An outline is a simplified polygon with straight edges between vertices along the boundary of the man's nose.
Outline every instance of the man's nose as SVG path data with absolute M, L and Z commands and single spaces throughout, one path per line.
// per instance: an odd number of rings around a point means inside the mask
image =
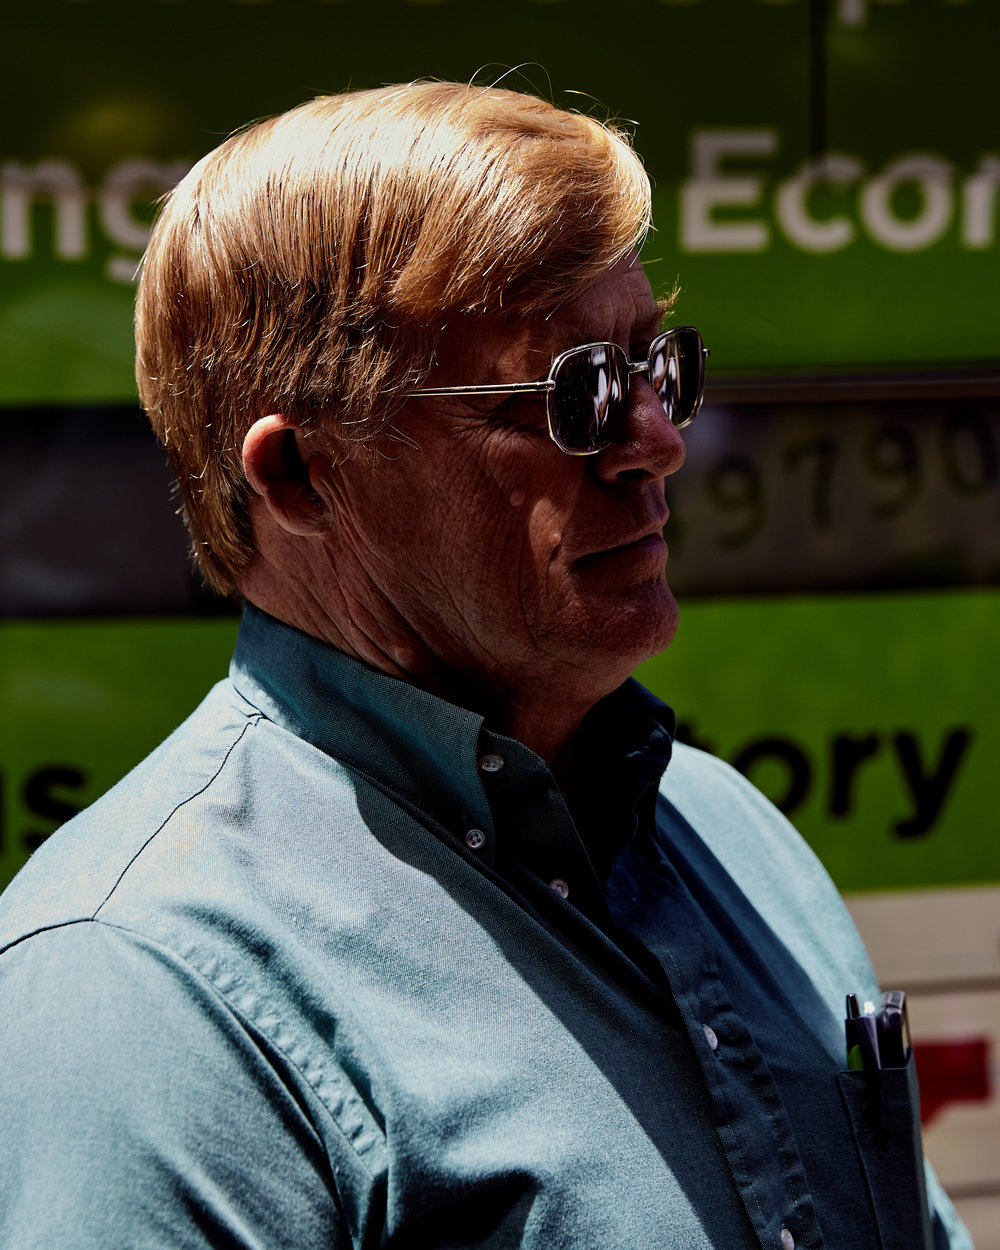
M 636 374 L 630 380 L 628 409 L 621 432 L 611 445 L 594 458 L 597 476 L 608 482 L 626 476 L 639 479 L 655 479 L 665 477 L 680 468 L 684 461 L 686 452 L 681 434 L 669 419 L 660 400 L 644 375 Z

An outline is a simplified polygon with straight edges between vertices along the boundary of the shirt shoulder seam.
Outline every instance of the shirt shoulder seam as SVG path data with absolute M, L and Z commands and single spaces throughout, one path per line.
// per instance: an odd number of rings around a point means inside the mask
M 176 804 L 142 842 L 128 859 L 118 876 L 103 898 L 94 909 L 89 918 L 96 921 L 101 910 L 107 904 L 130 869 L 145 849 L 183 807 L 204 793 L 219 776 L 225 767 L 231 755 L 251 726 L 257 723 L 264 716 L 258 710 L 247 717 L 245 724 L 226 750 L 218 766 L 199 788 L 187 795 Z

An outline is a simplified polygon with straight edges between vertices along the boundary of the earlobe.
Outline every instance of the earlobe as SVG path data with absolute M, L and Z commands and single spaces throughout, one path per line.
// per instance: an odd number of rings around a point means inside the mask
M 295 422 L 282 415 L 270 415 L 255 422 L 244 439 L 242 457 L 245 475 L 252 490 L 260 496 L 272 517 L 287 533 L 313 535 L 329 528 L 329 508 L 312 483 L 318 471 L 314 461 L 321 459 L 307 445 L 308 436 Z

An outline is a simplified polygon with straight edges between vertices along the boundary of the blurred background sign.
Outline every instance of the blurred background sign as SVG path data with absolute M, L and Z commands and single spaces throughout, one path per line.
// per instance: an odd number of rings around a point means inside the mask
M 699 325 L 712 352 L 709 401 L 688 439 L 688 464 L 671 484 L 671 579 L 683 603 L 679 639 L 639 674 L 676 708 L 683 736 L 736 763 L 791 816 L 847 893 L 885 979 L 907 988 L 933 1113 L 928 1144 L 983 1249 L 1000 1247 L 1000 860 L 996 648 L 1000 630 L 1000 135 L 996 61 L 1000 15 L 994 0 L 621 0 L 613 7 L 591 0 L 34 0 L 7 11 L 0 125 L 0 882 L 65 818 L 98 795 L 163 737 L 225 671 L 235 629 L 234 607 L 209 597 L 192 574 L 165 464 L 136 407 L 131 338 L 133 283 L 157 197 L 233 128 L 321 93 L 428 76 L 534 88 L 563 106 L 611 114 L 633 132 L 654 184 L 655 226 L 643 254 L 656 288 L 680 287 L 679 320 Z
M 614 8 L 589 0 L 37 0 L 6 17 L 5 116 L 0 186 L 0 325 L 5 351 L 0 396 L 7 403 L 131 399 L 130 283 L 144 244 L 150 201 L 234 127 L 322 92 L 428 76 L 533 85 L 566 106 L 614 112 L 634 133 L 655 184 L 657 231 L 646 250 L 655 279 L 681 282 L 685 317 L 701 324 L 719 370 L 996 360 L 1000 348 L 993 298 L 1000 266 L 997 232 L 1000 163 L 995 74 L 996 6 L 989 0 L 623 0 Z

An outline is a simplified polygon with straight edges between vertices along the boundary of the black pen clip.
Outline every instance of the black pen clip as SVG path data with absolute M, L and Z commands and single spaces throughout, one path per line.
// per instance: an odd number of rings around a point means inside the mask
M 881 995 L 876 1015 L 877 1033 L 881 1068 L 905 1068 L 910 1052 L 910 1045 L 905 992 L 897 990 L 888 990 Z

